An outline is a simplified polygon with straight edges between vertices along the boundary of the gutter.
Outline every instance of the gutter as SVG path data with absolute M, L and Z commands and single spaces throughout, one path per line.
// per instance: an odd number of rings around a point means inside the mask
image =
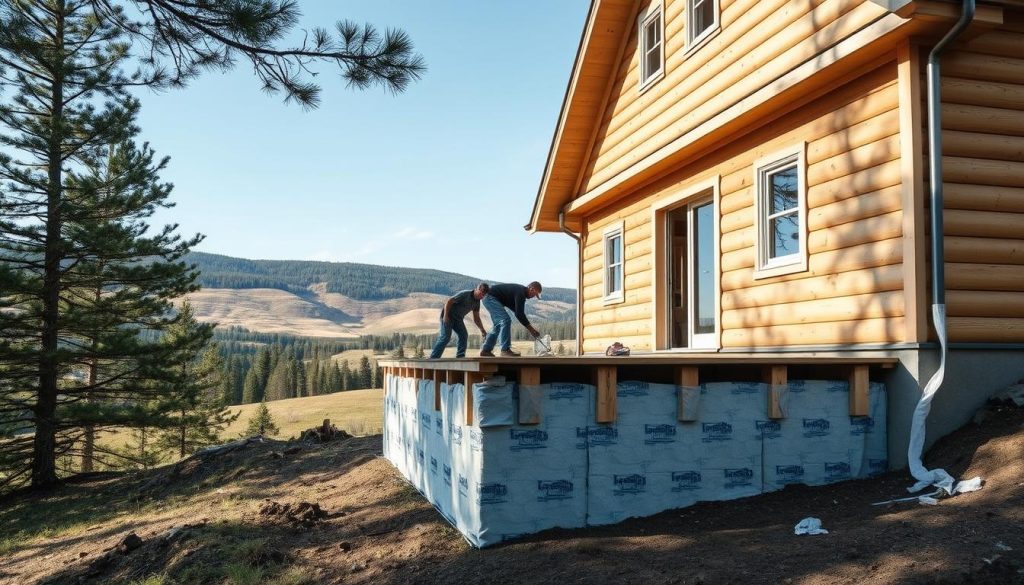
M 960 18 L 956 23 L 929 53 L 927 64 L 927 103 L 928 125 L 929 164 L 932 271 L 932 315 L 940 346 L 940 361 L 938 369 L 924 387 L 922 394 L 913 414 L 908 452 L 908 460 L 911 473 L 918 482 L 910 490 L 917 491 L 931 485 L 952 488 L 952 478 L 942 469 L 927 470 L 921 460 L 926 432 L 926 420 L 930 410 L 932 400 L 943 382 L 948 350 L 946 320 L 944 265 L 943 191 L 942 172 L 940 57 L 943 51 L 964 31 L 975 17 L 975 0 L 964 0 Z
M 559 226 L 562 232 L 576 240 L 578 249 L 577 284 L 576 323 L 576 356 L 582 356 L 582 322 L 581 318 L 583 298 L 582 285 L 582 253 L 583 249 L 580 235 L 573 232 L 566 227 L 565 222 L 565 211 L 560 211 L 558 216 Z

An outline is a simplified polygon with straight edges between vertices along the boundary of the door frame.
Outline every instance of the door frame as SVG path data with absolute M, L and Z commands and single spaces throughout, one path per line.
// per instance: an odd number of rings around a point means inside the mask
M 652 205 L 652 246 L 654 277 L 652 285 L 652 330 L 651 348 L 657 352 L 699 352 L 716 351 L 721 348 L 721 322 L 720 221 L 720 174 L 691 184 L 655 201 Z M 702 347 L 672 348 L 669 326 L 670 308 L 668 284 L 668 261 L 671 256 L 671 244 L 668 240 L 666 217 L 668 212 L 710 197 L 713 207 L 714 267 L 715 331 L 712 345 Z M 687 322 L 687 342 L 692 342 L 692 323 Z M 690 278 L 687 274 L 687 296 L 693 295 L 689 286 Z M 691 245 L 687 245 L 687 256 L 692 255 Z M 691 311 L 692 307 L 688 301 L 686 310 Z M 688 242 L 691 237 L 689 228 L 687 235 Z

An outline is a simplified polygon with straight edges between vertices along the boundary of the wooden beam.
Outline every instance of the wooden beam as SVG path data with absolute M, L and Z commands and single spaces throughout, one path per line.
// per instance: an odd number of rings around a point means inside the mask
M 443 372 L 439 370 L 434 370 L 432 375 L 434 386 L 434 411 L 440 411 L 441 403 L 441 395 L 440 386 L 445 377 Z
M 519 393 L 518 423 L 531 425 L 541 423 L 541 418 L 539 409 L 531 409 L 527 410 L 522 407 L 526 393 L 523 387 L 526 386 L 536 387 L 540 385 L 540 368 L 534 366 L 530 367 L 520 367 L 518 370 L 518 382 L 520 386 Z
M 785 418 L 785 413 L 782 408 L 781 401 L 782 394 L 788 390 L 788 369 L 786 365 L 765 367 L 764 373 L 766 381 L 769 385 L 767 400 L 767 407 L 768 417 L 772 419 L 778 419 Z
M 466 425 L 472 425 L 474 420 L 473 385 L 484 381 L 484 377 L 482 373 L 476 372 L 464 372 L 465 398 L 465 417 Z
M 699 386 L 699 368 L 696 366 L 683 366 L 676 368 L 675 383 L 679 387 L 677 401 L 677 417 L 679 421 L 693 421 L 697 420 L 698 413 L 696 408 L 697 402 L 691 400 L 688 409 L 685 398 L 688 393 L 687 389 L 694 388 Z
M 597 397 L 596 422 L 601 423 L 615 423 L 617 412 L 617 366 L 599 366 L 594 369 L 595 384 L 597 391 Z
M 870 414 L 869 395 L 869 366 L 865 365 L 857 365 L 853 367 L 849 377 L 849 414 L 852 416 L 866 416 Z

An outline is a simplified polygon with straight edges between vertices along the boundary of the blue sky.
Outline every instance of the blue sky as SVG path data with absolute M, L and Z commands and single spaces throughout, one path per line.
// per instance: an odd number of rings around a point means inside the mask
M 347 89 L 337 73 L 325 69 L 317 78 L 323 86 L 322 106 L 309 112 L 264 93 L 244 61 L 228 74 L 207 73 L 184 90 L 142 94 L 141 137 L 172 161 L 162 178 L 175 184 L 176 207 L 155 217 L 157 223 L 178 222 L 182 234 L 204 233 L 207 237 L 197 250 L 249 258 L 326 260 L 440 269 L 498 281 L 540 281 L 546 285 L 576 287 L 576 243 L 565 234 L 527 234 L 522 226 L 528 221 L 588 8 L 586 0 L 358 1 L 301 0 L 303 26 L 330 25 L 341 18 L 405 29 L 428 64 L 428 72 L 404 93 L 393 96 L 378 88 L 360 92 Z

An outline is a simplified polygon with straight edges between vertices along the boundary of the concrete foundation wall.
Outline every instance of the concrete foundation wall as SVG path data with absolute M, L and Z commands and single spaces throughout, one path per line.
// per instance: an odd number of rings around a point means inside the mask
M 926 451 L 940 438 L 968 423 L 989 397 L 1024 377 L 1024 350 L 954 349 L 948 355 L 943 384 L 934 398 L 927 423 Z M 900 469 L 908 466 L 907 453 L 912 415 L 921 395 L 921 390 L 939 366 L 938 349 L 930 350 L 907 350 L 899 352 L 900 365 L 886 375 L 884 381 L 888 391 L 888 409 L 889 463 L 891 469 Z

